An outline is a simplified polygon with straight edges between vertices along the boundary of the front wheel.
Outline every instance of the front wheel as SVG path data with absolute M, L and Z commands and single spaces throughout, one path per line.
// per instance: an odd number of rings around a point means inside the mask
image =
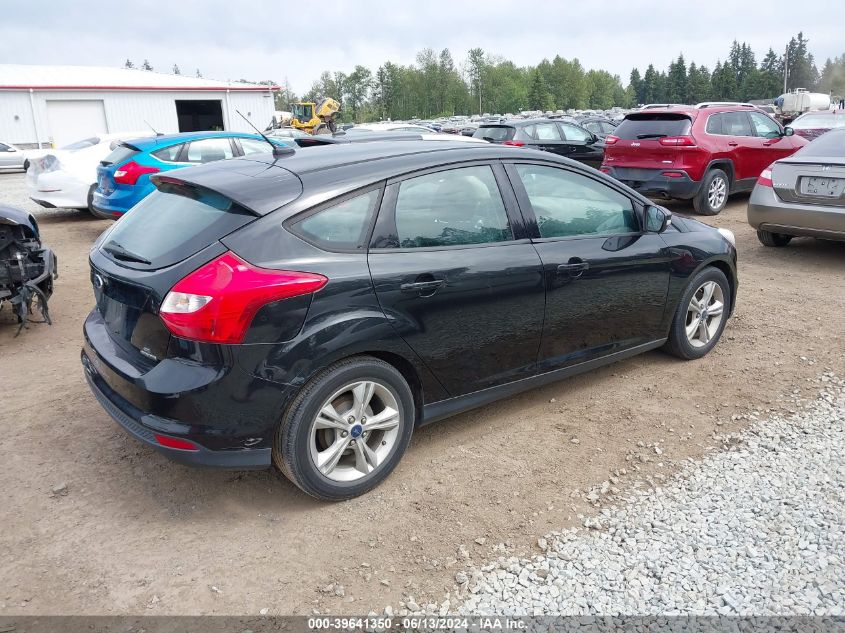
M 708 267 L 695 276 L 682 296 L 675 313 L 668 340 L 664 347 L 669 353 L 686 360 L 698 359 L 707 354 L 717 343 L 724 329 L 730 310 L 731 293 L 728 281 L 723 272 L 713 267 Z
M 369 491 L 383 481 L 395 468 L 408 446 L 414 427 L 415 410 L 412 392 L 401 373 L 388 363 L 372 357 L 355 357 L 336 363 L 320 373 L 303 388 L 291 404 L 276 434 L 272 453 L 275 465 L 298 487 L 314 497 L 325 500 L 340 500 L 349 499 Z
M 730 183 L 726 173 L 720 169 L 712 169 L 706 173 L 701 185 L 700 191 L 693 200 L 693 205 L 696 211 L 702 215 L 716 215 L 722 211 L 726 205 L 729 193 Z
M 793 236 L 766 231 L 757 229 L 758 240 L 764 245 L 768 247 L 783 247 L 788 245 L 792 239 Z

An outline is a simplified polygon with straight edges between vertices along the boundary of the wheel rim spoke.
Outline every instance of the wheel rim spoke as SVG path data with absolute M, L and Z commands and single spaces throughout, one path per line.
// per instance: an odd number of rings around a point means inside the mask
M 686 332 L 687 336 L 690 340 L 694 339 L 696 331 L 697 331 L 699 326 L 698 319 L 694 319 L 691 324 L 686 327 Z
M 375 390 L 375 383 L 368 381 L 364 381 L 357 384 L 353 390 L 354 404 L 353 409 L 355 417 L 359 419 L 364 415 L 366 410 L 369 405 Z
M 713 317 L 720 316 L 723 312 L 724 307 L 722 303 L 718 301 L 714 301 L 708 308 L 708 314 Z
M 701 306 L 705 307 L 709 306 L 713 296 L 714 289 L 716 284 L 713 282 L 709 282 L 703 286 L 704 292 L 703 297 L 701 301 Z
M 388 407 L 374 417 L 368 418 L 365 427 L 368 432 L 378 430 L 385 430 L 394 428 L 399 425 L 399 413 L 394 409 Z
M 344 452 L 350 443 L 350 439 L 348 435 L 346 438 L 339 438 L 329 447 L 318 454 L 318 467 L 323 474 L 327 475 L 334 471 Z
M 699 340 L 703 343 L 707 343 L 709 340 L 709 332 L 707 327 L 706 320 L 703 319 L 699 321 L 698 336 Z
M 687 319 L 685 327 L 685 331 L 688 341 L 695 347 L 703 347 L 712 343 L 722 324 L 725 307 L 725 299 L 722 288 L 716 281 L 705 281 L 692 295 L 687 310 Z
M 374 470 L 379 465 L 379 460 L 377 455 L 364 440 L 360 440 L 354 445 L 355 455 L 355 466 L 357 470 L 364 474 L 368 474 Z
M 347 430 L 347 423 L 338 413 L 332 404 L 328 403 L 320 412 L 316 421 L 316 428 L 321 429 L 332 429 Z

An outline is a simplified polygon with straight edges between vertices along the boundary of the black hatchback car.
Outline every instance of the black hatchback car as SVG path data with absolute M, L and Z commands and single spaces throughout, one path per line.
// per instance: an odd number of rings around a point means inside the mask
M 577 124 L 570 121 L 543 119 L 510 120 L 503 123 L 487 123 L 480 125 L 473 136 L 497 144 L 538 149 L 569 158 L 596 168 L 600 166 L 604 157 L 604 144 L 598 136 Z
M 240 468 L 277 466 L 303 490 L 321 499 L 344 499 L 369 491 L 395 468 L 417 427 L 532 387 L 659 347 L 687 359 L 699 358 L 715 346 L 732 311 L 737 284 L 733 235 L 670 213 L 602 173 L 544 152 L 451 142 L 392 141 L 303 149 L 284 157 L 254 155 L 154 176 L 156 190 L 104 233 L 89 251 L 96 306 L 84 324 L 83 366 L 90 388 L 107 412 L 133 436 L 183 463 Z

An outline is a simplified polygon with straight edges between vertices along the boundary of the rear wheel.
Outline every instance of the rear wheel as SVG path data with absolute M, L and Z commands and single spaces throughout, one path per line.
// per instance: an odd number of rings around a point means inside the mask
M 730 182 L 725 172 L 720 169 L 712 169 L 706 173 L 701 185 L 700 191 L 693 200 L 695 211 L 702 215 L 715 215 L 721 212 L 727 203 L 730 187 Z
M 664 348 L 674 355 L 686 360 L 701 358 L 709 352 L 717 343 L 724 329 L 730 309 L 731 296 L 729 283 L 723 272 L 713 267 L 708 267 L 695 276 L 679 302 L 671 328 L 669 338 Z
M 339 362 L 320 373 L 304 387 L 290 406 L 277 432 L 273 448 L 273 461 L 286 477 L 308 494 L 323 500 L 344 500 L 360 495 L 374 488 L 392 472 L 407 448 L 414 426 L 414 406 L 412 392 L 400 372 L 386 362 L 370 357 L 356 357 Z
M 768 247 L 783 247 L 788 245 L 794 236 L 771 232 L 757 229 L 758 240 L 764 245 Z

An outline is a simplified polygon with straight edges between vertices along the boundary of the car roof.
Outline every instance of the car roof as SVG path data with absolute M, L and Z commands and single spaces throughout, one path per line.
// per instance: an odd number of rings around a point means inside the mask
M 580 163 L 539 150 L 510 147 L 487 143 L 481 144 L 450 141 L 426 142 L 418 140 L 404 141 L 397 140 L 362 143 L 342 143 L 296 150 L 282 157 L 273 157 L 270 153 L 214 162 L 167 172 L 167 176 L 216 191 L 260 215 L 264 215 L 279 208 L 279 188 L 281 183 L 293 177 L 300 181 L 305 191 L 317 204 L 322 199 L 328 199 L 405 173 L 464 161 L 518 158 L 546 161 L 584 168 Z
M 225 131 L 200 131 L 196 132 L 187 132 L 172 134 L 165 134 L 149 137 L 127 139 L 123 142 L 130 144 L 140 150 L 145 151 L 156 148 L 163 147 L 176 143 L 209 138 L 231 137 L 244 138 L 254 138 L 261 139 L 260 135 L 253 133 L 244 133 Z

